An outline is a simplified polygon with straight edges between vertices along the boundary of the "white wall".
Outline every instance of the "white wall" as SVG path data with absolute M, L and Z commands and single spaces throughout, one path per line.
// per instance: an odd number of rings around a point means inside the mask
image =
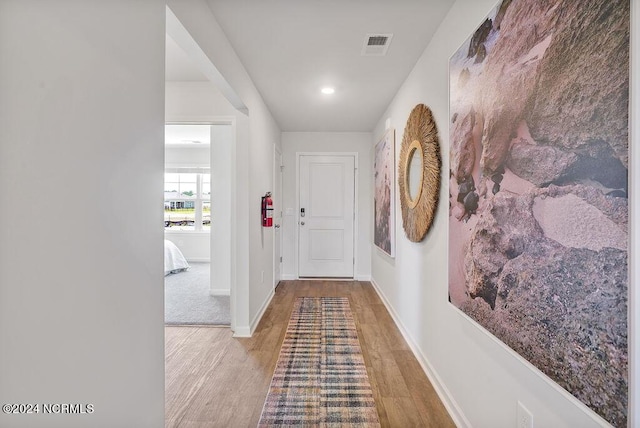
M 207 4 L 205 0 L 168 0 L 168 6 L 248 109 L 248 116 L 237 116 L 236 131 L 236 145 L 234 149 L 235 169 L 232 200 L 232 242 L 234 246 L 232 250 L 232 279 L 236 296 L 232 295 L 236 318 L 232 326 L 238 336 L 249 335 L 256 326 L 261 314 L 273 295 L 273 229 L 262 229 L 260 219 L 260 198 L 266 192 L 272 190 L 273 180 L 273 144 L 280 146 L 280 130 L 278 126 Z
M 439 131 L 443 164 L 443 176 L 440 203 L 432 229 L 423 242 L 415 244 L 407 240 L 402 226 L 399 200 L 396 196 L 396 219 L 397 255 L 395 261 L 372 249 L 372 277 L 412 343 L 417 349 L 459 426 L 490 427 L 512 427 L 516 425 L 516 408 L 518 399 L 533 413 L 534 427 L 588 427 L 599 426 L 601 419 L 545 377 L 536 369 L 487 333 L 447 302 L 447 284 L 448 212 L 447 208 L 449 151 L 448 106 L 448 58 L 475 29 L 495 4 L 495 0 L 457 0 L 415 67 L 378 123 L 373 133 L 374 137 L 381 135 L 388 117 L 397 132 L 397 142 L 401 141 L 405 123 L 412 108 L 419 103 L 424 103 L 432 109 Z M 631 260 L 637 260 L 639 245 L 637 238 L 638 215 L 637 210 L 632 224 L 636 229 L 636 239 Z M 632 188 L 640 188 L 636 172 Z M 401 147 L 397 143 L 396 156 Z
M 213 294 L 226 295 L 230 294 L 232 256 L 229 244 L 232 240 L 231 224 L 232 220 L 231 208 L 232 200 L 232 183 L 230 179 L 233 170 L 231 162 L 234 139 L 234 127 L 229 125 L 213 125 L 211 136 L 211 199 L 212 203 L 211 208 L 212 223 L 211 238 L 211 257 L 216 263 L 212 263 L 211 286 Z
M 54 414 L 8 415 L 0 412 L 0 426 L 23 427 L 158 427 L 164 424 L 164 359 L 162 245 L 162 179 L 163 169 L 165 5 L 159 0 L 119 1 L 88 0 L 47 2 L 27 0 L 0 1 L 0 179 L 3 191 L 0 215 L 0 403 L 74 403 L 95 405 L 93 414 L 76 415 Z M 75 207 L 66 209 L 61 201 L 75 201 Z
M 211 82 L 166 82 L 166 94 L 165 113 L 167 122 L 190 122 L 207 121 L 214 117 L 235 117 L 240 114 L 227 100 Z
M 373 210 L 372 179 L 373 162 L 371 142 L 372 134 L 364 132 L 282 132 L 283 161 L 284 165 L 283 178 L 283 218 L 282 233 L 283 245 L 282 249 L 283 259 L 282 273 L 285 280 L 297 278 L 295 250 L 295 230 L 297 226 L 296 205 L 296 153 L 301 152 L 358 152 L 358 168 L 357 175 L 358 197 L 358 223 L 356 233 L 356 246 L 357 252 L 355 278 L 361 280 L 369 280 L 371 276 L 371 262 L 370 251 L 372 240 L 371 234 Z M 293 211 L 293 215 L 286 215 L 288 207 Z
M 176 230 L 177 231 L 165 231 L 165 239 L 171 241 L 178 247 L 185 258 L 189 262 L 211 262 L 211 241 L 209 232 L 180 231 Z

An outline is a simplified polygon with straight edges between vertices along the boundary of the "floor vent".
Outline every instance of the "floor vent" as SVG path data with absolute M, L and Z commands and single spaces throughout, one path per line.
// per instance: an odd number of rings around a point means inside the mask
M 366 34 L 364 41 L 364 45 L 362 49 L 361 56 L 382 56 L 386 55 L 389 45 L 394 34 Z

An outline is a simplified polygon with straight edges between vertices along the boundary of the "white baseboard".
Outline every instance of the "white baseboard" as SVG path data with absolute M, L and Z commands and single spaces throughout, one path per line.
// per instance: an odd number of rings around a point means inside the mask
M 234 330 L 233 338 L 246 337 L 251 337 L 251 331 L 249 326 L 236 326 Z
M 249 326 L 236 326 L 233 337 L 251 337 L 255 331 L 267 308 L 271 302 L 275 294 L 273 288 L 263 303 L 260 309 L 254 318 Z
M 416 342 L 403 324 L 400 318 L 378 285 L 372 277 L 370 280 L 383 303 L 418 361 L 432 384 L 436 392 L 455 424 L 459 428 L 472 428 L 470 423 L 446 386 L 442 381 L 427 358 L 421 351 Z
M 358 275 L 354 277 L 354 280 L 361 281 L 371 281 L 371 276 L 369 275 Z M 290 274 L 284 274 L 282 275 L 281 276 L 281 280 L 295 280 L 299 279 L 296 275 Z M 330 279 L 340 280 L 341 279 L 331 278 L 327 278 Z M 311 279 L 309 278 L 304 278 L 307 279 Z
M 230 289 L 211 289 L 210 291 L 210 295 L 215 296 L 230 296 Z

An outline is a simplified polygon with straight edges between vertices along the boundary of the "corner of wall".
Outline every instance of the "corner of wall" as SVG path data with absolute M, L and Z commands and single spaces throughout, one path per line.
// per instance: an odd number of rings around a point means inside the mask
M 251 337 L 256 330 L 265 313 L 275 294 L 273 289 L 267 297 L 262 304 L 259 310 L 252 320 L 249 326 L 237 326 L 234 332 L 234 337 Z

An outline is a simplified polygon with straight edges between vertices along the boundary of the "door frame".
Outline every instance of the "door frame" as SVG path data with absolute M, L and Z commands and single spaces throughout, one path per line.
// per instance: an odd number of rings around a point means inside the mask
M 300 158 L 303 156 L 315 156 L 320 157 L 325 156 L 350 157 L 354 157 L 354 219 L 353 248 L 354 252 L 353 279 L 354 281 L 358 276 L 358 257 L 359 251 L 357 238 L 359 227 L 359 206 L 358 202 L 359 196 L 359 163 L 358 152 L 296 152 L 296 171 L 295 180 L 296 184 L 295 197 L 295 221 L 294 240 L 295 244 L 294 253 L 295 275 L 296 279 L 300 279 L 299 270 L 299 237 L 300 191 Z M 338 279 L 332 278 L 332 280 L 340 280 Z
M 236 117 L 232 116 L 216 115 L 192 116 L 170 115 L 165 118 L 165 125 L 171 124 L 196 125 L 225 125 L 231 127 L 231 151 L 230 156 L 231 168 L 230 175 L 231 210 L 232 232 L 230 242 L 223 244 L 228 244 L 231 255 L 231 261 L 230 270 L 231 280 L 229 285 L 230 303 L 230 327 L 231 331 L 235 331 L 236 327 L 236 313 L 237 297 L 234 280 L 236 273 L 234 242 L 234 237 L 236 226 L 235 204 L 232 196 L 236 193 L 236 156 L 237 128 Z M 214 260 L 213 243 L 213 232 L 209 234 L 210 257 L 210 281 L 214 278 L 214 272 L 217 265 Z M 212 170 L 213 168 L 213 150 L 211 150 L 209 162 Z M 210 282 L 210 290 L 212 286 L 212 282 Z
M 274 290 L 282 278 L 282 255 L 283 249 L 282 245 L 283 239 L 283 227 L 284 220 L 282 212 L 283 208 L 283 167 L 284 169 L 282 151 L 274 142 L 273 149 L 273 177 L 274 189 L 277 193 L 277 195 L 280 199 L 279 203 L 280 215 L 279 214 L 280 222 L 279 239 L 280 257 L 280 261 L 276 255 L 275 223 L 274 226 L 273 253 L 273 270 L 272 287 Z M 275 185 L 278 181 L 276 178 L 279 173 L 280 175 L 280 180 L 279 180 L 280 185 L 278 189 L 275 189 Z M 276 264 L 279 264 L 278 272 L 280 273 L 280 278 L 275 278 L 276 268 Z M 274 222 L 276 217 L 274 214 Z

